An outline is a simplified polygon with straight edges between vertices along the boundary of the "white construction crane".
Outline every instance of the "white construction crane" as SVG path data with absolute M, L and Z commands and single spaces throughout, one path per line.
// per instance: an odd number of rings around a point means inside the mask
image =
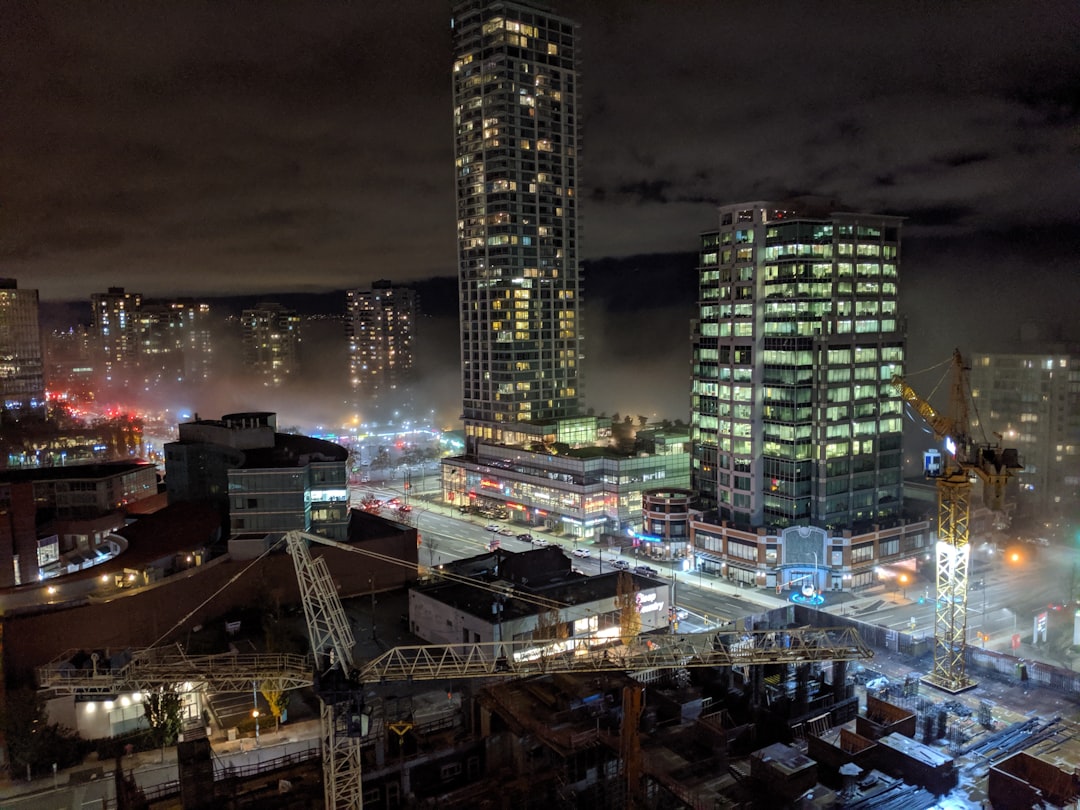
M 282 690 L 314 685 L 320 699 L 321 747 L 326 809 L 331 810 L 362 810 L 361 742 L 365 731 L 361 689 L 368 684 L 398 681 L 507 677 L 579 672 L 628 672 L 662 668 L 718 667 L 868 660 L 874 654 L 851 628 L 727 631 L 677 635 L 641 636 L 627 644 L 591 637 L 574 638 L 575 648 L 549 653 L 536 640 L 396 647 L 362 665 L 355 660 L 353 635 L 324 558 L 310 555 L 310 542 L 356 552 L 349 545 L 304 532 L 289 532 L 283 540 L 295 566 L 313 657 L 280 654 L 188 656 L 177 646 L 137 651 L 117 668 L 76 669 L 69 664 L 75 650 L 37 670 L 39 686 L 65 694 L 115 694 L 122 691 L 155 689 L 183 682 L 200 682 L 216 692 L 249 692 L 252 681 L 267 682 Z

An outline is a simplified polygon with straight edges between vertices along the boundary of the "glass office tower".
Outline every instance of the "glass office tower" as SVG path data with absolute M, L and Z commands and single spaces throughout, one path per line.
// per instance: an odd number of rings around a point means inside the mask
M 739 527 L 819 526 L 831 530 L 867 526 L 900 516 L 902 501 L 902 401 L 889 379 L 904 370 L 905 334 L 897 309 L 901 218 L 839 211 L 828 201 L 804 198 L 786 202 L 752 202 L 721 207 L 719 229 L 701 236 L 699 315 L 694 329 L 692 409 L 693 487 L 721 519 Z

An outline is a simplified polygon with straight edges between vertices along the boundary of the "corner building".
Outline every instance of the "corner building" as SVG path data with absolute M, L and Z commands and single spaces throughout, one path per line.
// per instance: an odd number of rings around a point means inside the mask
M 465 1 L 453 5 L 453 89 L 463 408 L 467 445 L 472 449 L 480 441 L 503 441 L 503 431 L 514 423 L 572 417 L 580 414 L 581 294 L 576 199 L 579 139 L 574 22 L 527 3 Z
M 695 546 L 701 567 L 753 585 L 781 585 L 799 577 L 813 578 L 819 590 L 873 584 L 876 564 L 913 557 L 929 542 L 927 524 L 906 525 L 902 497 L 902 400 L 889 381 L 904 370 L 905 333 L 898 311 L 901 218 L 843 211 L 829 200 L 801 198 L 784 202 L 754 201 L 719 208 L 719 227 L 701 238 L 699 310 L 693 335 L 692 428 L 692 483 L 707 517 L 697 526 Z

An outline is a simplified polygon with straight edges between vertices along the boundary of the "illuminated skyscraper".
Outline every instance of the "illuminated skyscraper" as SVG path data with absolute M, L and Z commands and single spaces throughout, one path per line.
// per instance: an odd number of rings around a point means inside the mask
M 247 370 L 261 378 L 267 387 L 277 387 L 283 384 L 288 377 L 298 371 L 300 338 L 300 317 L 296 312 L 276 303 L 261 302 L 251 309 L 244 310 L 242 316 L 244 361 Z
M 843 529 L 900 515 L 902 400 L 889 379 L 903 370 L 905 336 L 897 308 L 901 220 L 895 217 L 838 212 L 825 200 L 801 199 L 787 202 L 754 202 L 720 208 L 720 229 L 702 236 L 699 315 L 694 342 L 694 382 L 692 407 L 695 487 L 723 518 L 745 526 L 818 525 Z
M 0 408 L 5 419 L 31 415 L 43 416 L 45 412 L 45 397 L 42 349 L 38 315 L 38 290 L 17 289 L 17 282 L 12 279 L 0 279 Z
M 392 393 L 401 389 L 409 380 L 413 369 L 413 340 L 416 316 L 416 292 L 384 280 L 375 282 L 369 290 L 355 289 L 347 291 L 346 331 L 349 343 L 350 380 L 356 406 L 360 408 L 388 398 Z
M 463 386 L 463 418 L 471 446 L 479 437 L 499 442 L 515 423 L 571 417 L 580 413 L 581 305 L 577 207 L 579 130 L 574 22 L 530 3 L 468 0 L 455 3 L 452 22 L 454 47 L 453 88 L 458 255 Z

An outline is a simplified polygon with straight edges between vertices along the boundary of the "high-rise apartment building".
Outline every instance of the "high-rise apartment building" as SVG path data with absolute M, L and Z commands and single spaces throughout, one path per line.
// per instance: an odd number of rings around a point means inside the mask
M 202 382 L 210 377 L 212 353 L 209 304 L 188 298 L 144 301 L 136 313 L 138 340 L 138 362 L 143 384 L 151 386 L 164 383 Z
M 820 587 L 839 587 L 840 580 L 825 581 L 822 571 L 830 567 L 864 585 L 873 579 L 868 563 L 912 553 L 919 546 L 906 542 L 903 528 L 879 549 L 876 541 L 850 558 L 851 537 L 902 522 L 902 399 L 889 380 L 904 369 L 905 333 L 898 311 L 901 218 L 842 211 L 826 200 L 803 198 L 784 202 L 749 202 L 719 208 L 720 227 L 701 236 L 699 311 L 693 338 L 692 407 L 693 487 L 723 527 L 772 539 L 771 547 L 733 547 L 718 561 L 746 567 L 739 579 L 769 585 L 788 563 L 812 563 Z M 814 540 L 797 544 L 803 553 L 785 560 L 777 541 L 791 527 Z
M 91 296 L 92 312 L 91 324 L 97 343 L 97 352 L 99 364 L 98 374 L 106 382 L 118 381 L 137 365 L 139 340 L 137 315 L 142 301 L 142 294 L 126 292 L 123 287 L 110 287 L 106 293 L 96 293 Z
M 0 411 L 4 420 L 33 415 L 43 416 L 45 412 L 45 393 L 41 335 L 39 329 L 38 290 L 18 289 L 15 279 L 0 279 Z
M 381 280 L 372 284 L 370 289 L 347 290 L 346 330 L 348 341 L 351 385 L 355 406 L 362 409 L 385 399 L 401 389 L 410 379 L 413 369 L 413 343 L 417 310 L 417 297 L 415 291 L 407 287 L 395 286 L 389 281 Z
M 581 313 L 577 199 L 580 131 L 574 22 L 533 3 L 463 0 L 453 5 L 453 99 L 464 421 L 469 443 L 498 438 L 515 423 L 575 416 L 580 410 Z
M 251 309 L 244 310 L 242 317 L 244 361 L 247 369 L 262 379 L 266 386 L 277 387 L 283 384 L 288 377 L 298 371 L 300 338 L 300 317 L 296 312 L 279 304 L 262 302 Z
M 976 353 L 972 356 L 969 380 L 976 412 L 972 414 L 975 435 L 986 435 L 992 442 L 994 433 L 1001 434 L 1004 445 L 1017 448 L 1024 467 L 1015 473 L 1019 485 L 1018 506 L 1023 517 L 1043 521 L 1076 514 L 1080 500 L 1080 355 L 1057 347 L 1040 352 L 1033 350 L 1014 353 Z

